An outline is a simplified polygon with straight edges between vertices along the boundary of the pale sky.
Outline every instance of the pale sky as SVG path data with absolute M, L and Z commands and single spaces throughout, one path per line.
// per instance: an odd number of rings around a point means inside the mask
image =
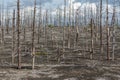
M 52 14 L 54 15 L 56 14 L 56 10 L 59 6 L 60 9 L 63 9 L 64 7 L 64 0 L 35 0 L 37 1 L 37 13 L 39 13 L 40 1 L 41 1 L 42 5 L 42 11 L 44 15 L 44 11 L 47 9 L 49 9 Z M 84 8 L 86 8 L 87 12 L 92 6 L 93 12 L 96 14 L 97 13 L 96 10 L 98 6 L 100 0 L 71 0 L 74 7 L 74 9 L 78 9 L 81 5 L 81 11 L 80 15 L 82 16 L 86 16 L 84 14 Z M 20 0 L 21 7 L 21 11 L 25 11 L 24 10 L 31 14 L 31 12 L 29 11 L 33 10 L 34 0 Z M 16 9 L 16 4 L 17 0 L 0 0 L 0 4 L 3 5 L 4 2 L 4 6 L 7 6 L 4 8 L 8 9 L 6 8 L 9 7 L 9 15 L 12 15 L 13 9 Z M 113 2 L 114 0 L 109 0 L 107 1 L 109 1 L 109 5 L 107 6 L 109 6 L 109 10 L 110 14 L 109 14 L 111 17 L 111 13 L 113 12 Z M 120 7 L 119 9 L 120 1 L 120 0 L 116 0 L 114 1 L 116 1 L 116 7 L 117 5 L 116 10 L 119 14 L 120 12 Z M 103 13 L 105 12 L 106 8 L 105 9 L 106 5 L 106 0 L 103 0 Z M 66 0 L 67 2 L 67 13 L 69 13 L 69 9 L 68 5 L 70 4 L 70 0 Z M 63 13 L 63 11 L 60 12 Z M 104 13 L 103 16 L 104 18 Z

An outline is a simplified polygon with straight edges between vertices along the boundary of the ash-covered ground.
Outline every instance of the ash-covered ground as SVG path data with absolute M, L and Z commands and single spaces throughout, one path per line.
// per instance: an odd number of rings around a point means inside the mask
M 35 39 L 35 49 L 36 53 L 35 64 L 35 68 L 36 69 L 32 70 L 32 65 L 31 46 L 31 34 L 32 32 L 30 28 L 26 28 L 26 33 L 22 32 L 21 33 L 21 54 L 22 60 L 21 65 L 22 63 L 22 69 L 17 69 L 17 52 L 16 50 L 15 57 L 15 63 L 13 64 L 11 63 L 12 47 L 12 29 L 9 33 L 11 34 L 5 34 L 4 38 L 5 40 L 3 45 L 1 42 L 0 49 L 0 80 L 120 80 L 120 60 L 119 49 L 119 44 L 117 44 L 115 51 L 115 59 L 114 61 L 105 59 L 107 55 L 106 52 L 106 45 L 103 45 L 103 51 L 102 55 L 99 51 L 99 33 L 98 36 L 94 36 L 94 40 L 96 40 L 94 43 L 94 49 L 93 58 L 91 61 L 90 56 L 90 43 L 91 39 L 90 36 L 90 32 L 85 32 L 83 29 L 85 28 L 82 28 L 78 31 L 80 31 L 77 44 L 78 45 L 74 46 L 75 33 L 76 33 L 74 28 L 71 28 L 68 36 L 68 30 L 69 29 L 65 28 L 65 48 L 63 53 L 62 41 L 63 37 L 63 31 L 62 33 L 63 28 L 55 27 L 57 28 L 47 28 L 46 32 L 47 36 L 44 35 L 44 29 L 41 29 L 40 36 L 40 43 L 37 42 L 38 34 L 36 28 Z M 106 36 L 104 31 L 103 36 L 103 43 L 106 43 Z M 70 43 L 70 48 L 67 48 L 67 45 L 68 37 L 69 35 Z M 118 41 L 119 43 L 119 38 L 117 36 L 116 41 Z M 23 38 L 25 34 L 26 36 L 25 41 Z M 111 50 L 111 46 L 110 49 L 110 54 L 112 54 Z M 119 32 L 115 35 L 119 36 Z M 18 39 L 14 40 L 17 41 L 17 40 Z

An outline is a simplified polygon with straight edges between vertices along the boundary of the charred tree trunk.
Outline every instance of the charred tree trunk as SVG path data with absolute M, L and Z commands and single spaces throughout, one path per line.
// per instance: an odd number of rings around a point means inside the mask
M 10 15 L 8 15 L 9 11 L 8 6 L 7 8 L 7 14 L 6 25 L 6 31 L 8 35 L 9 33 L 9 20 L 10 20 L 8 16 Z
M 21 59 L 20 46 L 20 0 L 17 0 L 17 47 L 18 59 L 18 69 L 21 69 Z
M 3 2 L 2 13 L 2 17 L 0 18 L 2 18 L 1 22 L 2 20 L 1 27 L 1 44 L 4 45 L 4 22 L 3 24 L 4 20 L 4 4 Z
M 64 0 L 64 20 L 63 33 L 63 44 L 62 42 L 63 46 L 62 48 L 63 50 L 63 57 L 64 57 L 65 45 L 65 32 L 66 20 L 66 0 Z
M 92 18 L 90 23 L 91 25 L 90 24 L 91 30 L 91 44 L 90 55 L 90 59 L 94 58 L 93 57 L 93 55 L 94 49 L 93 51 L 94 45 L 93 41 L 94 43 L 93 33 L 93 20 Z
M 109 36 L 109 32 L 108 19 L 108 0 L 106 0 L 107 5 L 106 10 L 106 28 L 107 32 L 106 30 L 107 34 L 107 59 L 109 60 L 110 59 L 109 46 L 109 40 L 110 42 L 109 38 L 110 34 Z
M 103 48 L 102 37 L 102 0 L 100 0 L 100 53 L 102 57 L 103 52 Z
M 115 0 L 114 1 L 113 13 L 112 22 L 112 28 L 113 26 L 112 37 L 113 41 L 112 46 L 112 60 L 114 61 L 115 56 L 114 58 L 115 52 L 115 15 L 116 9 L 115 4 Z
M 78 41 L 79 32 L 78 28 L 79 30 L 78 25 L 78 21 L 79 17 L 78 19 L 79 14 L 79 10 L 77 8 L 76 14 L 76 18 L 75 21 L 76 19 L 75 24 L 76 28 L 75 41 L 75 46 L 76 48 Z
M 35 21 L 36 9 L 36 0 L 34 0 L 34 13 L 33 20 L 32 33 L 32 69 L 34 69 L 35 63 Z
M 70 48 L 70 36 L 71 32 L 70 34 L 71 30 L 70 32 L 71 24 L 71 0 L 70 0 L 69 11 L 69 20 L 68 33 L 68 48 Z
M 14 60 L 15 56 L 14 57 L 15 53 L 15 11 L 14 9 L 13 14 L 12 27 L 12 64 L 14 64 Z
M 27 24 L 26 17 L 26 12 L 24 10 L 24 15 L 23 26 L 24 24 L 23 28 L 24 30 L 23 29 L 24 33 L 23 38 L 24 36 L 23 41 L 25 44 L 26 38 L 26 26 L 27 28 L 26 24 L 27 26 L 26 22 Z
M 48 23 L 48 10 L 46 10 L 45 17 L 45 22 L 46 20 L 45 25 L 45 30 L 44 30 L 45 32 L 44 36 L 45 34 L 45 46 L 47 47 L 48 44 L 47 39 L 47 35 Z
M 40 38 L 41 32 L 42 20 L 42 12 L 41 8 L 42 10 L 41 3 L 40 1 L 40 14 L 39 19 L 38 32 L 38 45 L 40 42 Z

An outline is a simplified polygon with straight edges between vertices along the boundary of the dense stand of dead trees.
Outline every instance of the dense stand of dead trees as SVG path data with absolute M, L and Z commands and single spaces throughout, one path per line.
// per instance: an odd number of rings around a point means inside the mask
M 65 53 L 66 49 L 69 49 L 82 50 L 84 57 L 88 56 L 86 55 L 85 55 L 88 51 L 90 59 L 93 59 L 96 51 L 96 46 L 99 46 L 99 51 L 98 51 L 100 59 L 104 59 L 103 54 L 105 57 L 104 53 L 106 53 L 107 60 L 110 60 L 112 56 L 112 60 L 116 59 L 115 58 L 116 37 L 115 35 L 116 29 L 116 10 L 116 4 L 115 0 L 114 0 L 112 18 L 111 22 L 110 24 L 109 14 L 109 10 L 108 6 L 109 0 L 106 0 L 106 15 L 104 20 L 103 15 L 104 17 L 102 10 L 103 12 L 103 0 L 101 0 L 98 2 L 99 6 L 97 4 L 96 6 L 96 10 L 91 6 L 87 11 L 87 7 L 84 7 L 84 11 L 82 11 L 81 6 L 76 9 L 75 10 L 74 5 L 71 0 L 70 1 L 69 5 L 67 5 L 68 1 L 66 0 L 64 0 L 64 9 L 62 9 L 58 6 L 57 10 L 56 11 L 56 15 L 53 15 L 51 11 L 51 10 L 46 9 L 43 13 L 42 8 L 42 4 L 40 1 L 39 14 L 37 14 L 37 10 L 36 5 L 37 7 L 36 0 L 34 0 L 34 11 L 27 15 L 26 11 L 25 10 L 23 15 L 21 12 L 20 5 L 20 0 L 17 0 L 17 10 L 13 10 L 13 14 L 12 19 L 9 16 L 9 8 L 7 8 L 7 14 L 4 18 L 4 5 L 1 5 L 0 8 L 0 18 L 1 38 L 1 45 L 4 46 L 4 41 L 5 43 L 4 36 L 10 33 L 10 26 L 12 26 L 12 61 L 11 59 L 12 64 L 15 64 L 15 56 L 17 52 L 17 55 L 18 69 L 21 69 L 21 61 L 22 63 L 21 56 L 21 43 L 25 43 L 27 38 L 27 33 L 26 35 L 27 28 L 31 28 L 31 33 L 32 31 L 31 38 L 31 49 L 28 50 L 31 50 L 32 60 L 32 69 L 36 68 L 35 67 L 36 45 L 36 35 L 37 37 L 37 43 L 42 46 L 41 42 L 42 32 L 44 36 L 44 43 L 43 41 L 44 47 L 48 47 L 49 45 L 49 30 L 52 25 L 53 28 L 57 27 L 61 27 L 62 29 L 62 46 L 60 46 L 59 41 L 55 40 L 56 37 L 53 31 L 54 31 L 51 27 L 51 36 L 50 38 L 52 42 L 52 48 L 56 47 L 58 51 L 58 62 L 60 62 L 61 58 L 65 58 Z M 24 34 L 23 38 L 23 42 L 21 42 L 21 37 L 22 33 Z M 104 47 L 104 44 L 105 44 L 106 50 L 102 47 Z M 107 34 L 104 36 L 104 30 L 105 32 Z M 102 25 L 105 25 L 105 31 L 104 29 L 104 26 Z M 104 43 L 104 39 L 105 39 L 106 43 Z M 112 43 L 112 49 L 110 47 Z M 36 33 L 36 28 L 37 30 L 37 36 Z M 82 37 L 83 34 L 82 33 L 86 34 L 83 36 Z M 105 20 L 105 23 L 102 21 Z M 112 36 L 111 37 L 111 33 L 112 31 Z M 74 39 L 73 36 L 72 36 L 74 33 Z M 17 35 L 17 39 L 16 41 L 16 37 Z M 81 15 L 84 14 L 84 16 Z M 11 22 L 12 24 L 12 25 L 10 24 Z M 80 42 L 81 44 L 81 45 L 79 44 Z M 111 49 L 112 50 L 112 54 L 111 51 Z M 23 30 L 22 28 L 23 25 Z M 111 40 L 112 37 L 112 42 Z M 23 16 L 24 14 L 24 18 Z M 57 26 L 56 24 L 57 22 Z M 112 30 L 111 29 L 112 26 Z M 54 45 L 55 43 L 55 47 Z

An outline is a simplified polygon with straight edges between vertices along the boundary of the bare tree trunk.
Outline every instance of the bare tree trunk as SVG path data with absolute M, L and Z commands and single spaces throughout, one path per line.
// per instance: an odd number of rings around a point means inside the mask
M 116 10 L 115 5 L 115 0 L 114 0 L 114 4 L 113 13 L 113 18 L 112 16 L 113 20 L 112 25 L 113 26 L 113 30 L 112 35 L 113 33 L 113 39 L 112 37 L 113 41 L 112 45 L 113 43 L 112 48 L 112 60 L 114 61 L 115 49 L 115 14 Z
M 36 9 L 36 0 L 34 0 L 34 13 L 33 20 L 32 33 L 32 59 L 33 57 L 32 62 L 32 69 L 34 69 L 35 63 L 35 21 Z
M 44 12 L 43 19 L 43 23 L 44 27 L 43 27 L 44 39 L 44 46 L 46 46 L 46 20 L 45 22 L 46 18 L 46 12 Z
M 4 23 L 4 3 L 3 1 L 2 13 L 2 17 L 1 30 L 1 42 L 4 47 L 4 26 L 3 28 L 4 24 L 3 21 Z
M 2 19 L 1 21 L 2 15 L 2 9 L 0 4 L 0 30 L 2 25 Z
M 48 23 L 48 10 L 46 10 L 46 14 L 45 19 L 46 20 L 45 25 L 45 45 L 47 48 L 48 43 L 47 40 L 47 35 Z
M 93 57 L 93 54 L 94 50 L 93 52 L 94 45 L 93 41 L 94 43 L 93 32 L 93 20 L 91 18 L 91 24 L 90 22 L 91 26 L 90 24 L 91 28 L 91 44 L 90 55 L 90 59 L 94 58 Z
M 65 45 L 65 32 L 66 20 L 66 0 L 64 0 L 64 20 L 63 33 L 63 48 L 62 46 L 63 52 L 63 57 L 64 57 Z
M 14 60 L 15 50 L 15 10 L 13 11 L 13 15 L 12 28 L 12 64 L 14 64 Z
M 54 42 L 53 37 L 53 31 L 52 27 L 50 31 L 51 33 L 51 46 L 53 49 L 54 45 L 53 47 Z M 53 28 L 54 24 L 53 26 L 53 21 L 52 12 L 48 13 L 50 14 L 50 23 L 52 24 L 50 24 Z M 51 10 L 51 9 L 50 8 L 50 10 Z
M 71 22 L 71 0 L 70 0 L 69 11 L 69 20 L 68 33 L 68 48 L 70 48 L 70 34 Z
M 24 33 L 23 38 L 24 36 L 23 40 L 24 44 L 26 40 L 26 26 L 27 28 L 26 24 L 27 26 L 26 22 L 27 23 L 26 19 L 27 21 L 26 17 L 26 13 L 24 9 L 24 18 L 23 22 L 24 28 L 23 26 L 24 30 L 23 29 Z
M 17 0 L 17 47 L 18 59 L 18 69 L 21 69 L 21 59 L 20 46 L 20 0 Z
M 9 11 L 8 10 L 9 10 L 7 5 L 7 13 L 6 25 L 6 31 L 8 35 L 9 33 L 9 16 L 8 18 L 9 14 L 8 16 Z
M 107 5 L 106 10 L 106 26 L 107 30 L 106 28 L 107 32 L 106 30 L 107 34 L 107 59 L 109 60 L 110 59 L 109 46 L 109 40 L 110 42 L 109 37 L 109 32 L 108 19 L 108 0 L 106 0 Z
M 26 26 L 24 26 L 24 41 L 23 39 L 24 43 L 26 39 Z
M 96 34 L 95 39 L 95 43 L 97 43 L 98 30 L 98 20 L 99 22 L 98 17 L 99 13 L 98 8 L 97 6 L 96 13 L 97 11 L 96 16 L 96 22 L 95 27 L 96 25 L 96 32 L 95 30 Z
M 100 0 L 100 51 L 101 57 L 103 52 L 103 48 L 102 43 L 103 45 L 102 40 L 102 0 Z
M 78 21 L 79 17 L 78 19 L 79 11 L 77 8 L 76 15 L 76 25 L 75 23 L 76 28 L 75 41 L 75 48 L 77 46 L 78 40 L 79 30 L 78 25 Z
M 56 45 L 57 51 L 57 56 L 61 55 L 60 54 L 59 42 L 60 41 L 56 40 L 56 43 L 57 47 Z M 58 11 L 59 13 L 59 18 L 58 23 L 59 21 L 58 26 L 59 27 L 61 27 L 61 18 L 60 9 L 60 7 Z M 57 60 L 59 64 L 60 61 L 60 58 L 58 56 Z M 55 38 L 57 39 L 56 35 Z
M 40 36 L 41 32 L 42 20 L 42 12 L 41 8 L 42 10 L 41 3 L 40 1 L 40 14 L 39 19 L 38 32 L 38 45 L 40 42 Z

